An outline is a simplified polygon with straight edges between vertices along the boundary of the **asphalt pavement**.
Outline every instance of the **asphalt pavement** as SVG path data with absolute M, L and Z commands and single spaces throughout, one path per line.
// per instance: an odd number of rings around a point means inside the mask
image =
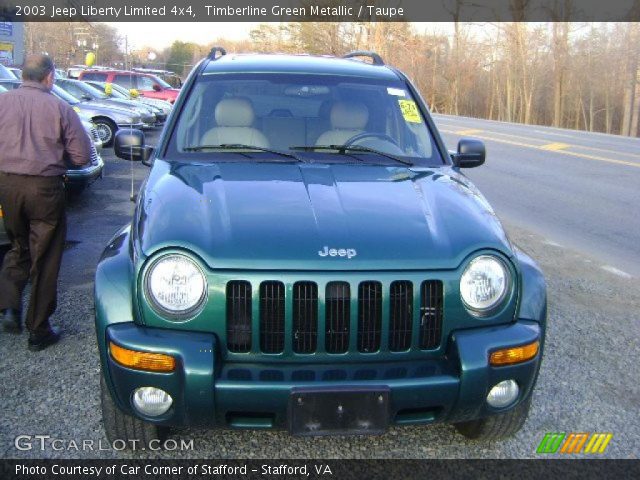
M 625 251 L 636 223 L 630 203 L 637 195 L 639 169 L 630 165 L 554 155 L 553 150 L 541 150 L 488 140 L 494 133 L 486 133 L 489 156 L 485 167 L 468 171 L 495 207 L 513 241 L 532 255 L 541 265 L 548 282 L 549 324 L 545 354 L 528 421 L 517 436 L 502 442 L 485 443 L 466 440 L 449 425 L 393 428 L 385 435 L 372 437 L 295 438 L 282 431 L 181 430 L 172 432 L 171 439 L 193 441 L 194 450 L 161 452 L 118 452 L 108 448 L 101 423 L 99 392 L 100 369 L 93 323 L 93 276 L 99 256 L 113 233 L 130 220 L 135 205 L 129 201 L 132 178 L 135 192 L 150 170 L 146 167 L 114 158 L 111 150 L 103 152 L 106 164 L 105 176 L 80 196 L 69 200 L 69 239 L 62 267 L 58 310 L 51 321 L 65 330 L 61 343 L 36 354 L 26 350 L 27 334 L 17 337 L 0 332 L 0 399 L 3 405 L 0 420 L 0 457 L 5 458 L 486 458 L 540 458 L 535 450 L 547 432 L 611 432 L 614 436 L 602 458 L 640 458 L 640 388 L 637 378 L 638 347 L 640 339 L 640 280 L 601 268 L 607 264 L 631 273 L 638 262 L 638 247 Z M 510 128 L 488 122 L 479 126 L 471 120 L 437 117 L 448 143 L 454 146 L 460 129 Z M 43 451 L 36 440 L 28 450 L 15 447 L 18 435 L 46 435 L 59 440 L 55 448 L 47 441 Z M 591 235 L 610 251 L 617 245 L 616 259 L 588 253 L 580 242 Z M 619 151 L 629 142 L 628 152 L 633 154 L 634 140 L 620 139 Z M 92 449 L 76 447 L 90 441 Z M 622 210 L 607 212 L 608 204 Z M 153 144 L 156 134 L 149 134 L 148 141 Z M 565 236 L 554 235 L 556 226 Z M 612 226 L 611 235 L 602 222 Z M 629 156 L 629 163 L 640 163 Z
M 464 171 L 481 190 L 503 220 L 544 235 L 548 240 L 585 253 L 599 260 L 602 267 L 610 271 L 640 277 L 640 139 L 546 127 L 515 124 L 461 117 L 436 115 L 435 120 L 449 149 L 455 150 L 459 139 L 463 137 L 477 138 L 485 142 L 487 149 L 487 162 L 480 168 Z

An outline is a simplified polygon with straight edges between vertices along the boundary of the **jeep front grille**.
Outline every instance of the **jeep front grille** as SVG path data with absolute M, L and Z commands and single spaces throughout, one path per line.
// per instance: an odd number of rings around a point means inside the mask
M 373 354 L 380 351 L 405 352 L 412 350 L 433 350 L 439 348 L 441 342 L 443 318 L 443 283 L 439 279 L 416 282 L 397 280 L 385 285 L 378 281 L 364 281 L 353 284 L 342 281 L 330 281 L 323 286 L 323 298 L 319 293 L 318 283 L 302 280 L 291 283 L 270 280 L 255 284 L 257 312 L 253 312 L 253 290 L 250 282 L 234 280 L 226 284 L 226 342 L 228 351 L 234 353 L 255 353 L 278 354 L 289 352 L 297 354 L 339 354 L 354 351 L 364 354 Z

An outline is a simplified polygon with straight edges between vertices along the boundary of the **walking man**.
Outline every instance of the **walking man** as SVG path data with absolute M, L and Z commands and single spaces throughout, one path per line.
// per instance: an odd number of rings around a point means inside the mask
M 0 273 L 0 311 L 4 311 L 3 327 L 6 332 L 17 333 L 22 332 L 22 294 L 27 282 L 31 280 L 31 294 L 25 322 L 29 332 L 28 349 L 36 351 L 58 342 L 61 333 L 49 325 L 49 318 L 57 308 L 57 282 L 66 236 L 65 198 L 63 176 L 69 165 L 83 166 L 90 160 L 90 140 L 73 108 L 55 97 L 50 92 L 54 82 L 55 66 L 47 55 L 29 55 L 23 65 L 23 83 L 20 88 L 0 95 L 0 202 L 4 215 L 5 228 L 12 248 L 6 253 Z

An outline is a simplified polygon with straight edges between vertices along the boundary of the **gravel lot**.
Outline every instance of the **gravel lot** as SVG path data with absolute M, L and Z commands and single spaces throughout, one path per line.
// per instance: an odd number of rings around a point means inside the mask
M 515 438 L 499 443 L 479 443 L 466 440 L 447 425 L 394 428 L 381 437 L 292 438 L 286 432 L 182 430 L 173 432 L 171 438 L 179 441 L 193 439 L 194 450 L 185 452 L 117 452 L 112 450 L 90 451 L 39 449 L 20 451 L 14 447 L 14 438 L 19 435 L 44 435 L 80 443 L 84 440 L 107 442 L 102 429 L 99 402 L 99 363 L 93 325 L 93 279 L 94 269 L 103 247 L 118 228 L 128 222 L 134 208 L 129 198 L 131 166 L 134 174 L 136 189 L 148 171 L 144 166 L 115 159 L 110 150 L 103 152 L 106 163 L 105 176 L 81 196 L 70 200 L 68 246 L 63 264 L 58 310 L 52 322 L 64 328 L 64 338 L 59 344 L 42 352 L 32 353 L 26 349 L 27 336 L 15 337 L 0 332 L 0 350 L 4 359 L 0 365 L 0 395 L 3 413 L 0 417 L 0 455 L 4 458 L 144 458 L 153 456 L 170 458 L 536 458 L 535 450 L 545 433 L 550 431 L 613 432 L 613 439 L 604 456 L 611 458 L 640 458 L 640 392 L 636 362 L 640 337 L 640 279 L 622 277 L 602 269 L 599 262 L 524 230 L 506 225 L 512 239 L 539 262 L 547 277 L 550 308 L 550 320 L 545 355 L 531 413 L 524 429 Z

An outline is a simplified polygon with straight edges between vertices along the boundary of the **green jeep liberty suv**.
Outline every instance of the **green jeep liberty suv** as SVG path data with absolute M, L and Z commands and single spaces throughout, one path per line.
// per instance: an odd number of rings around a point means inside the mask
M 156 149 L 146 145 L 141 130 L 120 130 L 114 144 L 117 156 L 153 167 L 139 194 L 133 221 L 116 234 L 99 261 L 95 281 L 96 331 L 102 367 L 102 409 L 107 438 L 147 443 L 160 437 L 168 427 L 285 428 L 295 435 L 383 433 L 389 426 L 451 422 L 466 437 L 488 439 L 502 438 L 519 430 L 527 417 L 543 351 L 547 310 L 545 281 L 534 261 L 511 244 L 490 205 L 459 169 L 480 166 L 486 157 L 483 143 L 463 138 L 454 154 L 447 151 L 422 98 L 407 77 L 371 52 L 355 52 L 342 58 L 287 55 L 235 55 L 217 47 L 194 68 L 183 88 Z

